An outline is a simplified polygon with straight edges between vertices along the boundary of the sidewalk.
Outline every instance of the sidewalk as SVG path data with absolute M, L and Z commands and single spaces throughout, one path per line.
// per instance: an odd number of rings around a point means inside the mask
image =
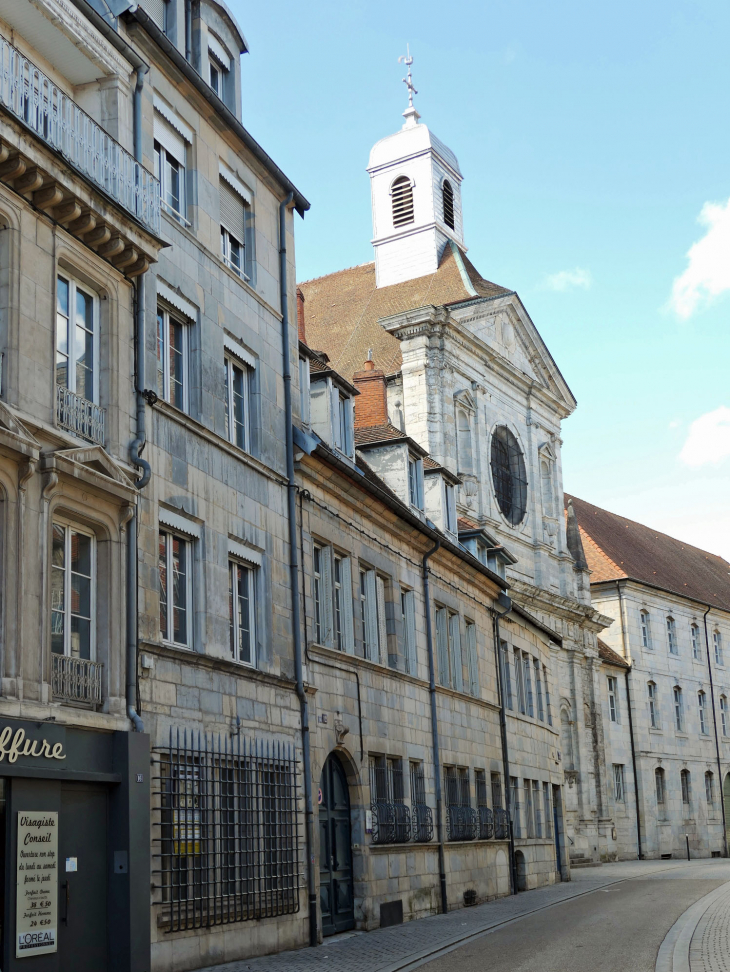
M 676 860 L 663 861 L 628 861 L 572 871 L 572 881 L 500 899 L 471 908 L 466 908 L 371 932 L 353 932 L 325 940 L 322 945 L 259 958 L 245 959 L 209 968 L 201 972 L 403 972 L 493 928 L 592 891 L 629 879 L 676 869 L 711 864 L 706 860 L 689 863 Z M 692 972 L 730 972 L 730 965 L 693 965 Z M 718 940 L 718 924 L 707 927 L 708 942 Z
M 726 888 L 709 906 L 700 919 L 694 931 L 689 950 L 689 964 L 690 972 L 730 972 L 730 888 Z

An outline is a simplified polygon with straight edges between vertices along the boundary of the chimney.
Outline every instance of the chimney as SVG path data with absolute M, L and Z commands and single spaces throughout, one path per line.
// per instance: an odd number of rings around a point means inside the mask
M 304 307 L 305 299 L 302 291 L 298 286 L 296 290 L 297 306 L 297 314 L 298 336 L 300 341 L 306 344 L 305 324 Z
M 353 377 L 353 383 L 360 393 L 355 402 L 355 412 L 354 425 L 356 429 L 386 424 L 389 420 L 388 414 L 385 375 L 383 371 L 375 368 L 372 358 L 372 350 L 370 350 L 367 359 L 364 364 L 364 370 L 355 373 Z

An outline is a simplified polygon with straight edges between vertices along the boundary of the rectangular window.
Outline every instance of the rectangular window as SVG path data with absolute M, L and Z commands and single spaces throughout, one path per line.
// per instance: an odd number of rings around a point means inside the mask
M 532 782 L 528 779 L 523 780 L 524 790 L 525 815 L 526 831 L 527 838 L 535 838 L 534 804 L 532 790 Z
M 681 688 L 675 686 L 673 690 L 674 707 L 675 715 L 675 727 L 676 731 L 683 731 L 684 727 L 683 716 L 683 707 L 682 692 Z
M 477 768 L 474 772 L 475 786 L 476 806 L 479 808 L 488 806 L 486 776 L 485 771 Z
M 503 807 L 502 786 L 500 774 L 493 772 L 491 775 L 491 789 L 492 809 L 495 810 Z
M 545 692 L 545 697 L 547 720 L 549 726 L 553 725 L 550 695 L 547 668 L 543 664 L 543 677 Z
M 654 729 L 659 729 L 660 725 L 658 705 L 657 694 L 657 685 L 653 682 L 648 682 L 648 698 L 649 704 L 650 726 Z
M 164 308 L 158 307 L 157 314 L 157 393 L 159 398 L 173 405 L 182 411 L 188 411 L 188 381 L 187 377 L 188 365 L 188 325 L 172 315 Z
M 715 660 L 717 665 L 722 666 L 724 665 L 724 657 L 723 652 L 722 637 L 720 631 L 713 631 L 713 641 Z
M 614 800 L 618 803 L 625 803 L 624 773 L 624 764 L 613 764 L 614 792 Z
M 467 807 L 471 806 L 470 799 L 469 772 L 467 767 L 449 766 L 444 766 L 445 799 L 446 807 Z
M 619 723 L 619 710 L 618 687 L 618 680 L 614 677 L 607 677 L 608 689 L 608 693 L 610 720 L 614 723 Z
M 232 187 L 228 182 L 221 178 L 219 182 L 220 197 L 221 249 L 223 261 L 231 270 L 244 280 L 249 281 L 250 276 L 246 243 L 246 225 L 248 213 L 248 204 Z
M 652 647 L 651 641 L 650 618 L 648 611 L 642 611 L 640 614 L 641 642 L 643 647 L 650 650 Z
M 437 608 L 436 613 L 436 634 L 439 683 L 443 686 L 450 687 L 449 646 L 448 621 L 448 611 L 444 608 Z
M 51 569 L 51 648 L 54 653 L 93 661 L 95 657 L 96 596 L 95 537 L 63 522 L 54 521 L 53 526 Z
M 57 279 L 56 358 L 56 383 L 89 402 L 98 403 L 98 301 L 93 295 L 70 278 L 59 275 Z
M 458 614 L 451 614 L 449 617 L 449 653 L 451 676 L 451 684 L 454 689 L 459 692 L 463 692 L 464 688 L 463 679 L 463 669 L 460 630 L 460 618 Z
M 470 694 L 476 697 L 479 695 L 478 658 L 476 632 L 476 624 L 470 621 L 465 621 L 465 632 Z
M 230 623 L 230 646 L 233 659 L 248 665 L 256 665 L 255 648 L 255 570 L 236 561 L 229 561 L 229 601 Z
M 511 813 L 514 837 L 519 838 L 523 836 L 521 825 L 521 807 L 519 799 L 519 792 L 518 779 L 515 777 L 510 777 L 510 799 L 511 805 L 510 809 Z
M 379 577 L 374 570 L 360 569 L 360 595 L 364 656 L 372 661 L 384 664 L 387 660 L 387 643 L 385 611 L 385 590 L 383 578 Z
M 700 730 L 701 734 L 708 734 L 708 727 L 706 713 L 706 694 L 702 691 L 698 693 L 698 707 Z
M 657 803 L 661 806 L 665 803 L 665 783 L 664 770 L 658 767 L 655 771 L 655 779 Z
M 683 804 L 688 805 L 690 804 L 690 775 L 688 770 L 682 770 L 680 774 L 682 799 Z
M 310 364 L 307 358 L 301 357 L 299 360 L 299 381 L 300 403 L 300 417 L 303 425 L 308 425 L 310 421 Z
M 676 625 L 674 619 L 668 616 L 666 620 L 668 645 L 670 654 L 678 654 L 678 645 L 676 631 Z
M 540 664 L 537 659 L 533 659 L 533 663 L 535 683 L 537 707 L 537 716 L 540 721 L 544 721 L 545 719 L 542 682 Z
M 518 711 L 525 715 L 526 710 L 525 695 L 523 675 L 523 669 L 520 650 L 515 648 L 513 653 L 514 657 L 515 679 Z
M 235 445 L 247 452 L 251 452 L 250 411 L 250 398 L 251 370 L 248 366 L 229 357 L 224 358 L 226 385 L 226 437 Z
M 713 775 L 710 771 L 705 773 L 706 797 L 707 804 L 710 806 L 714 806 L 714 782 Z
M 225 66 L 221 65 L 216 57 L 209 55 L 209 82 L 211 87 L 218 97 L 223 98 L 224 92 L 224 86 L 225 78 L 228 72 Z
M 691 626 L 691 638 L 693 658 L 696 660 L 701 660 L 701 646 L 699 625 L 693 623 Z
M 728 706 L 727 699 L 724 695 L 720 697 L 721 730 L 722 736 L 728 736 Z
M 408 461 L 408 476 L 409 498 L 409 503 L 417 509 L 422 511 L 424 506 L 423 489 L 423 475 L 422 460 L 409 456 Z
M 326 626 L 324 616 L 325 596 L 323 588 L 323 563 L 324 551 L 319 545 L 313 545 L 313 590 L 314 612 L 314 633 L 316 644 L 323 644 Z
M 532 792 L 534 809 L 535 823 L 535 838 L 543 838 L 543 808 L 541 798 L 542 797 L 540 781 L 532 780 Z
M 160 592 L 160 633 L 163 641 L 183 647 L 192 647 L 192 628 L 191 624 L 192 606 L 192 546 L 189 541 L 169 532 L 160 530 L 158 561 Z
M 549 839 L 552 835 L 552 810 L 550 796 L 550 787 L 548 782 L 543 782 L 543 800 L 545 837 Z
M 445 526 L 447 531 L 453 534 L 457 534 L 457 523 L 455 487 L 451 484 L 445 483 Z
M 409 674 L 417 677 L 416 630 L 415 597 L 415 591 L 402 590 L 401 595 L 401 607 L 404 638 L 404 652 L 405 670 Z
M 169 214 L 182 223 L 189 225 L 186 216 L 185 180 L 187 153 L 186 141 L 179 132 L 155 111 L 153 122 L 154 138 L 154 163 L 155 175 L 159 181 L 162 207 Z
M 514 705 L 511 676 L 511 669 L 509 647 L 508 642 L 502 641 L 500 648 L 500 655 L 502 682 L 504 700 L 504 704 L 508 710 L 513 710 Z
M 525 653 L 522 657 L 524 680 L 525 697 L 526 709 L 526 713 L 529 717 L 534 718 L 534 704 L 531 673 L 531 660 L 529 655 Z

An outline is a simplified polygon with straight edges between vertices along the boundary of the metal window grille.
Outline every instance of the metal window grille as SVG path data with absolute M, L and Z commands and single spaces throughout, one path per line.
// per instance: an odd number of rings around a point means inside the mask
M 478 831 L 478 817 L 476 812 L 470 805 L 470 798 L 468 769 L 462 767 L 448 766 L 444 768 L 444 785 L 447 813 L 447 840 L 454 841 L 476 840 Z
M 298 766 L 290 744 L 224 737 L 171 729 L 168 748 L 156 753 L 155 802 L 153 809 L 153 903 L 162 905 L 160 919 L 167 932 L 204 927 L 296 913 L 299 909 L 299 814 L 297 784 Z
M 424 771 L 422 762 L 411 762 L 410 768 L 412 826 L 412 837 L 414 841 L 423 842 L 431 841 L 433 837 L 433 818 L 431 809 L 426 803 Z
M 76 703 L 95 706 L 102 702 L 102 679 L 103 665 L 83 658 L 54 653 L 52 655 L 52 690 L 54 699 Z
M 56 384 L 56 415 L 59 426 L 64 429 L 103 446 L 105 439 L 105 410 L 94 403 L 76 394 L 61 384 Z
M 454 196 L 453 188 L 448 180 L 444 180 L 442 192 L 443 200 L 443 209 L 444 223 L 450 228 L 455 229 Z
M 494 827 L 493 814 L 487 803 L 487 788 L 486 775 L 484 770 L 475 770 L 475 785 L 478 819 L 479 817 L 479 839 L 491 839 L 494 835 Z
M 493 809 L 494 827 L 494 838 L 498 840 L 504 840 L 509 838 L 509 818 L 506 810 L 502 807 Z
M 370 757 L 370 777 L 371 807 L 373 820 L 372 835 L 372 842 L 378 844 L 407 842 L 411 836 L 411 814 L 404 802 L 402 763 L 400 759 L 387 759 L 383 757 Z
M 406 176 L 401 176 L 394 181 L 391 189 L 393 220 L 394 227 L 398 227 L 412 223 L 414 219 L 413 189 L 410 181 Z
M 516 525 L 522 521 L 526 512 L 527 492 L 527 481 L 524 459 L 517 440 L 512 432 L 505 426 L 498 426 L 492 435 L 491 452 L 491 468 L 494 489 L 500 510 L 509 523 Z

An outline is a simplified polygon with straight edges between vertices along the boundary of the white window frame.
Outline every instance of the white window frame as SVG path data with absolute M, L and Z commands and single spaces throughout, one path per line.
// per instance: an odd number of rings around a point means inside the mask
M 674 618 L 671 616 L 667 616 L 666 621 L 667 638 L 669 653 L 675 655 L 675 656 L 679 654 L 676 630 L 676 624 Z
M 682 804 L 685 806 L 691 806 L 691 778 L 690 771 L 684 767 L 680 772 L 681 792 Z
M 64 618 L 64 647 L 63 656 L 68 657 L 76 657 L 71 655 L 71 620 L 73 616 L 82 617 L 72 613 L 72 605 L 71 536 L 75 533 L 91 539 L 90 558 L 90 615 L 89 619 L 90 629 L 89 643 L 90 649 L 90 661 L 96 661 L 97 592 L 97 547 L 95 534 L 91 531 L 66 518 L 55 516 L 52 521 L 51 544 L 53 543 L 53 526 L 63 527 L 64 533 L 64 566 L 63 571 L 64 607 L 62 612 L 57 611 L 51 602 L 51 620 L 54 613 L 62 613 Z M 51 572 L 59 569 L 51 566 Z
M 158 303 L 156 322 L 157 394 L 164 401 L 183 412 L 189 415 L 189 337 L 191 322 L 181 314 L 169 310 L 164 304 Z M 171 329 L 171 323 L 181 326 L 182 344 L 181 354 L 182 368 L 182 400 L 179 405 L 171 400 L 173 386 L 171 369 L 172 361 L 172 355 L 170 339 Z M 162 338 L 160 334 L 160 327 L 162 327 Z M 158 319 L 162 316 L 162 322 Z
M 660 729 L 660 724 L 657 693 L 657 686 L 655 682 L 651 680 L 647 683 L 648 700 L 649 706 L 650 728 L 655 729 Z
M 91 401 L 95 404 L 99 404 L 99 348 L 100 344 L 99 323 L 99 297 L 91 289 L 66 272 L 58 270 L 56 274 L 56 322 L 55 326 L 56 346 L 56 357 L 58 353 L 58 335 L 59 320 L 62 316 L 66 323 L 67 345 L 66 357 L 67 367 L 66 388 L 77 395 L 76 374 L 76 328 L 75 315 L 76 293 L 78 289 L 86 296 L 91 298 L 92 306 L 92 397 Z M 58 296 L 59 277 L 68 285 L 68 315 L 60 315 Z M 57 360 L 54 368 L 55 380 L 58 385 Z
M 706 801 L 709 806 L 714 806 L 714 774 L 710 771 L 705 771 L 705 781 Z
M 331 419 L 333 431 L 333 439 L 335 448 L 349 459 L 354 459 L 354 421 L 352 400 L 351 396 L 332 383 L 332 410 Z
M 641 639 L 642 647 L 652 651 L 651 627 L 650 620 L 650 613 L 646 610 L 642 610 L 640 613 Z
M 409 505 L 422 513 L 424 509 L 424 492 L 423 463 L 421 459 L 412 456 L 409 452 L 408 457 L 408 489 Z
M 724 667 L 724 660 L 722 638 L 721 632 L 716 629 L 713 632 L 713 644 L 715 661 L 718 666 Z
M 230 353 L 225 353 L 224 360 L 226 383 L 226 416 L 228 439 L 231 443 L 246 452 L 251 454 L 251 386 L 254 369 L 248 364 Z M 237 436 L 238 424 L 235 419 L 234 380 L 234 370 L 242 373 L 242 382 L 243 420 L 242 424 L 243 434 L 243 443 L 239 442 Z
M 702 690 L 698 692 L 698 710 L 699 716 L 700 732 L 703 736 L 709 734 L 709 729 L 706 716 L 706 693 Z
M 415 606 L 415 591 L 401 588 L 401 611 L 404 639 L 404 654 L 405 672 L 415 677 L 418 673 L 417 666 L 417 640 Z
M 613 764 L 614 786 L 614 801 L 618 803 L 625 803 L 625 779 L 624 764 Z
M 618 680 L 615 676 L 607 676 L 608 690 L 608 694 L 610 721 L 616 724 L 620 724 L 619 713 Z
M 696 623 L 692 623 L 691 628 L 691 634 L 693 657 L 696 660 L 701 660 L 700 633 L 700 628 Z
M 681 687 L 675 685 L 673 688 L 673 693 L 675 724 L 675 730 L 678 732 L 684 732 L 683 696 Z
M 163 534 L 167 537 L 165 546 L 167 586 L 167 637 L 160 630 L 160 636 L 163 643 L 191 650 L 194 644 L 193 631 L 194 616 L 193 603 L 193 581 L 194 549 L 192 539 L 160 522 L 158 529 L 158 567 L 159 565 L 159 536 Z M 171 581 L 173 575 L 172 566 L 172 542 L 173 537 L 185 544 L 186 553 L 187 571 L 185 587 L 185 608 L 187 620 L 187 642 L 174 642 L 174 602 L 172 597 L 173 585 Z
M 229 557 L 229 600 L 230 606 L 233 610 L 233 617 L 230 621 L 231 642 L 230 646 L 233 661 L 251 668 L 255 668 L 257 664 L 256 637 L 256 602 L 258 571 L 257 567 Z M 237 592 L 237 586 L 234 582 L 234 572 L 245 571 L 248 576 L 248 612 L 250 659 L 241 658 L 241 636 L 239 620 L 239 613 L 236 608 Z
M 723 737 L 727 736 L 728 721 L 727 717 L 728 711 L 727 698 L 725 695 L 721 695 L 719 700 L 721 719 L 721 733 Z
M 238 240 L 225 226 L 221 224 L 221 249 L 223 261 L 230 270 L 247 282 L 250 282 L 250 276 L 245 272 L 246 258 L 246 246 L 245 241 Z M 233 260 L 231 254 L 232 253 L 231 240 L 235 241 L 240 246 L 241 264 L 239 267 Z
M 655 785 L 657 804 L 659 806 L 664 806 L 666 802 L 666 781 L 665 772 L 662 767 L 657 767 L 655 770 Z
M 161 203 L 165 211 L 180 222 L 187 226 L 191 225 L 186 216 L 187 209 L 186 190 L 186 164 L 159 140 L 154 139 L 154 161 L 155 175 L 159 182 Z M 179 174 L 179 209 L 175 208 L 169 198 L 170 186 L 167 166 L 176 166 Z
M 445 514 L 444 518 L 446 531 L 454 535 L 458 533 L 457 523 L 456 502 L 455 487 L 451 483 L 444 482 L 444 508 Z
M 209 50 L 208 60 L 209 72 L 208 83 L 212 90 L 222 99 L 224 92 L 224 80 L 227 70 Z M 218 77 L 218 84 L 216 85 L 213 80 L 213 73 L 214 69 Z

